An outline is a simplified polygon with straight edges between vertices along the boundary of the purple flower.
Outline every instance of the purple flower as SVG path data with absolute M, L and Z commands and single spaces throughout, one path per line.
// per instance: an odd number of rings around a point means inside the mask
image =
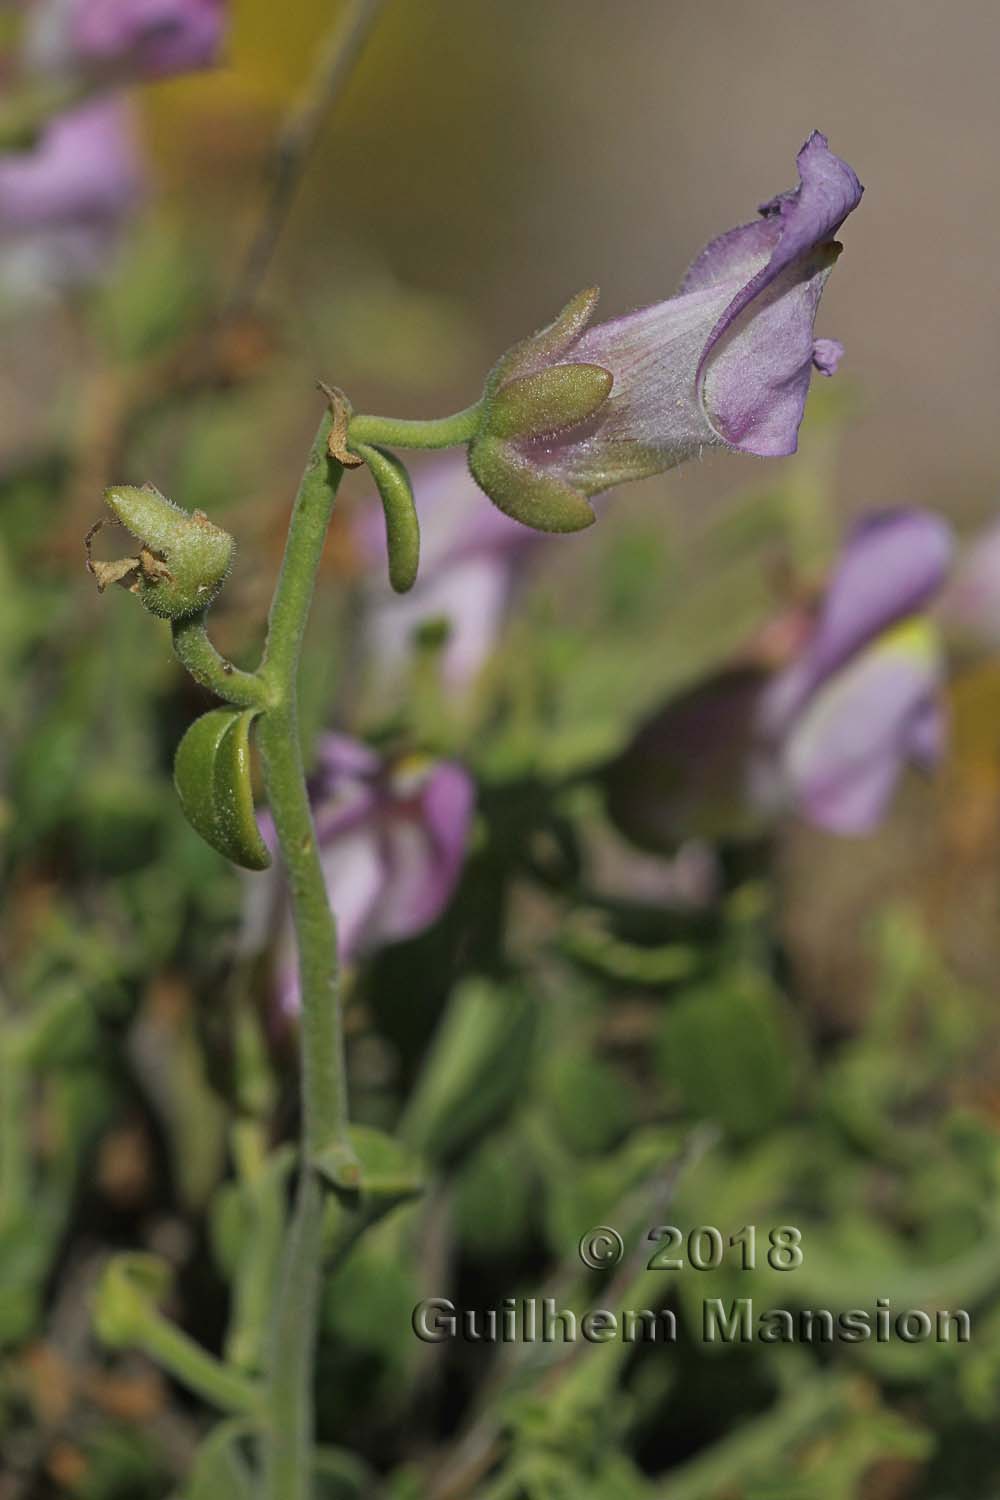
M 90 279 L 105 267 L 120 230 L 140 196 L 142 174 L 130 107 L 118 97 L 106 97 L 54 119 L 33 151 L 0 157 L 0 242 L 7 261 L 19 262 L 33 282 L 65 283 Z
M 71 0 L 68 42 L 77 63 L 150 79 L 209 67 L 217 61 L 227 26 L 226 0 Z
M 486 426 L 469 453 L 474 475 L 498 506 L 530 522 L 533 502 L 543 529 L 574 529 L 591 519 L 583 496 L 662 471 L 714 445 L 767 457 L 794 453 L 812 369 L 831 375 L 843 351 L 834 339 L 814 339 L 813 324 L 822 290 L 841 248 L 832 237 L 860 200 L 862 189 L 852 168 L 829 151 L 825 137 L 815 132 L 798 154 L 800 186 L 763 204 L 760 219 L 714 239 L 693 262 L 676 297 L 587 329 L 597 293 L 581 294 L 551 327 L 518 346 L 499 362 L 486 393 Z
M 884 814 L 902 769 L 908 762 L 928 769 L 941 757 L 946 726 L 940 698 L 941 656 L 936 630 L 923 612 L 943 584 L 952 555 L 951 533 L 943 521 L 925 511 L 900 509 L 881 512 L 858 525 L 849 538 L 824 598 L 812 636 L 799 657 L 770 683 L 761 696 L 756 721 L 761 746 L 752 775 L 759 800 L 797 808 L 808 821 L 837 834 L 860 834 L 871 830 Z
M 942 597 L 939 616 L 944 627 L 963 647 L 995 652 L 1000 646 L 1000 523 L 993 523 L 976 538 L 964 553 L 956 567 L 953 579 Z
M 356 540 L 372 576 L 367 586 L 365 630 L 367 652 L 373 670 L 384 680 L 398 678 L 410 660 L 414 632 L 433 620 L 446 620 L 450 629 L 442 657 L 443 676 L 449 688 L 459 691 L 474 680 L 496 646 L 514 584 L 528 553 L 540 543 L 539 534 L 484 503 L 468 471 L 463 452 L 452 451 L 413 469 L 421 531 L 421 562 L 417 582 L 411 591 L 401 596 L 392 592 L 385 581 L 385 531 L 379 505 L 362 504 L 356 525 Z
M 345 965 L 382 946 L 418 935 L 440 917 L 452 896 L 463 865 L 474 806 L 474 786 L 467 772 L 455 762 L 416 757 L 388 762 L 360 741 L 332 732 L 323 737 L 310 794 L 330 903 L 337 919 L 339 956 Z M 298 1008 L 298 981 L 290 926 L 287 922 L 279 956 L 281 998 L 286 1010 Z M 266 812 L 261 819 L 263 836 L 271 848 L 277 847 L 273 823 Z

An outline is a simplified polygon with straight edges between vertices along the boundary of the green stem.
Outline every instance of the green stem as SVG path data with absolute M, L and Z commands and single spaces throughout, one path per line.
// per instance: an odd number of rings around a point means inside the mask
M 340 465 L 328 457 L 326 446 L 330 423 L 326 416 L 320 426 L 295 503 L 282 569 L 272 604 L 268 638 L 260 674 L 268 689 L 271 707 L 260 719 L 258 734 L 266 791 L 288 877 L 299 958 L 301 1005 L 301 1045 L 304 1147 L 310 1161 L 325 1147 L 346 1145 L 347 1097 L 337 982 L 336 928 L 326 889 L 306 786 L 298 724 L 296 682 L 302 641 L 333 503 L 342 471 Z
M 320 424 L 296 499 L 280 575 L 271 608 L 268 638 L 259 674 L 268 689 L 269 706 L 260 719 L 258 734 L 266 791 L 287 872 L 298 947 L 301 1006 L 300 1026 L 303 1160 L 295 1210 L 287 1238 L 271 1334 L 268 1367 L 268 1441 L 265 1447 L 264 1495 L 270 1500 L 309 1500 L 312 1484 L 313 1415 L 311 1394 L 321 1256 L 324 1189 L 313 1163 L 322 1150 L 332 1148 L 349 1156 L 346 1076 L 337 977 L 336 925 L 327 896 L 307 792 L 298 725 L 296 685 L 301 648 L 318 569 L 342 469 L 327 453 L 331 421 L 328 414 Z
M 188 1336 L 151 1309 L 138 1323 L 131 1342 L 192 1391 L 222 1410 L 234 1413 L 250 1413 L 260 1410 L 261 1392 L 253 1383 L 209 1354 Z
M 0 1055 L 0 1227 L 7 1228 L 16 1221 L 30 1200 L 30 1157 L 26 1135 L 26 1123 L 29 1118 L 29 1074 L 14 1036 L 4 1037 L 4 1046 Z
M 406 420 L 367 415 L 356 415 L 351 418 L 348 430 L 348 442 L 372 445 L 384 445 L 426 449 L 437 449 L 458 446 L 469 442 L 478 430 L 481 414 L 481 402 L 447 417 L 431 420 Z
M 318 1174 L 306 1168 L 301 1175 L 294 1214 L 287 1238 L 274 1318 L 271 1326 L 270 1375 L 267 1407 L 268 1441 L 265 1447 L 264 1496 L 269 1500 L 311 1500 L 314 1433 L 312 1383 L 321 1270 L 324 1190 Z
M 204 612 L 173 623 L 172 629 L 174 650 L 182 663 L 194 679 L 226 702 L 242 707 L 265 706 L 268 700 L 267 689 L 259 676 L 237 669 L 219 653 L 208 637 Z

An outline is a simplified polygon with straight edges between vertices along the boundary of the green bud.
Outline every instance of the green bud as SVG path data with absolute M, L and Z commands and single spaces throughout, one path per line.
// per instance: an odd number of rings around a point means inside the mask
M 381 448 L 355 442 L 352 450 L 366 463 L 378 489 L 384 509 L 390 583 L 395 592 L 402 594 L 410 590 L 416 580 L 419 565 L 420 533 L 410 477 L 403 463 L 393 454 Z
M 139 557 L 114 564 L 91 564 L 102 590 L 106 583 L 131 577 L 130 587 L 152 613 L 176 621 L 204 610 L 217 597 L 231 566 L 235 545 L 233 538 L 198 511 L 187 513 L 150 486 L 141 487 L 121 486 L 108 489 L 104 497 L 115 516 L 140 542 Z
M 533 464 L 510 442 L 498 437 L 486 436 L 476 440 L 469 449 L 469 465 L 474 479 L 499 509 L 514 519 L 537 530 L 564 533 L 578 531 L 592 524 L 596 517 L 585 496 L 568 484 Z

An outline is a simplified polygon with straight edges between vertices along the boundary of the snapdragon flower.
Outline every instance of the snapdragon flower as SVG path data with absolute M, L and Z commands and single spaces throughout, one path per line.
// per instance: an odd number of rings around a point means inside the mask
M 830 151 L 825 137 L 816 131 L 798 153 L 799 186 L 762 204 L 759 219 L 713 239 L 689 268 L 676 297 L 589 328 L 597 291 L 580 294 L 551 326 L 519 344 L 499 361 L 486 387 L 483 424 L 470 447 L 470 467 L 479 484 L 501 509 L 544 530 L 574 530 L 594 519 L 586 497 L 623 482 L 661 472 L 713 446 L 761 456 L 783 456 L 794 452 L 812 370 L 832 376 L 843 352 L 837 340 L 814 337 L 813 326 L 821 293 L 841 248 L 833 236 L 859 202 L 863 190 L 852 168 Z
M 943 752 L 947 727 L 941 698 L 942 652 L 937 630 L 926 611 L 945 581 L 952 554 L 951 531 L 940 518 L 920 510 L 897 509 L 881 512 L 861 522 L 849 537 L 820 609 L 813 632 L 803 650 L 764 690 L 757 710 L 758 753 L 754 768 L 755 795 L 763 802 L 795 808 L 812 824 L 839 834 L 863 834 L 874 828 L 885 812 L 905 764 L 931 769 Z

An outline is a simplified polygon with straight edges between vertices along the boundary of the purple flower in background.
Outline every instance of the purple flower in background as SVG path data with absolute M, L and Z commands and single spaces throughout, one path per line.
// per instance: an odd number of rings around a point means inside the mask
M 224 0 L 72 0 L 68 21 L 68 44 L 77 63 L 120 71 L 149 79 L 205 68 L 217 62 L 226 30 L 228 8 Z
M 587 329 L 597 293 L 580 295 L 551 327 L 511 351 L 497 367 L 488 396 L 497 412 L 470 454 L 474 474 L 500 507 L 519 505 L 519 489 L 535 481 L 540 497 L 557 501 L 560 488 L 567 502 L 565 530 L 580 524 L 580 497 L 666 469 L 714 445 L 764 457 L 794 453 L 812 369 L 831 376 L 843 351 L 834 339 L 814 339 L 813 324 L 822 290 L 841 248 L 832 237 L 860 200 L 863 190 L 853 170 L 829 150 L 824 136 L 814 132 L 798 154 L 800 186 L 763 204 L 760 219 L 712 240 L 691 266 L 676 297 Z M 544 409 L 532 428 L 531 399 L 552 398 L 552 417 L 546 430 Z M 562 520 L 537 522 L 549 529 L 564 529 Z M 557 388 L 552 372 L 570 366 Z M 611 377 L 610 390 L 597 384 L 601 372 Z M 574 406 L 590 415 L 565 419 Z
M 993 523 L 977 537 L 965 551 L 956 567 L 953 578 L 941 599 L 939 618 L 946 631 L 963 647 L 988 651 L 1000 650 L 1000 523 Z
M 311 798 L 328 894 L 338 925 L 338 944 L 341 961 L 348 964 L 379 947 L 417 935 L 438 920 L 451 898 L 463 865 L 474 806 L 474 786 L 468 773 L 455 762 L 417 757 L 388 762 L 365 744 L 343 735 L 328 732 L 322 739 Z M 281 942 L 279 985 L 284 1008 L 297 1009 L 298 983 L 290 929 Z M 273 824 L 265 812 L 261 830 L 270 847 L 277 847 Z
M 8 279 L 17 280 L 21 270 L 29 281 L 61 284 L 89 279 L 104 270 L 121 228 L 141 196 L 142 173 L 130 107 L 118 97 L 106 97 L 54 119 L 34 150 L 0 157 L 0 244 L 7 262 Z
M 365 636 L 372 669 L 384 679 L 397 678 L 409 662 L 414 632 L 433 620 L 447 620 L 450 632 L 442 655 L 443 674 L 448 687 L 459 691 L 476 677 L 496 645 L 514 584 L 529 552 L 540 544 L 539 534 L 484 503 L 468 471 L 464 453 L 453 451 L 413 469 L 421 531 L 421 561 L 417 584 L 404 596 L 393 593 L 385 581 L 385 536 L 380 507 L 369 504 L 360 508 L 355 535 L 372 577 L 367 586 Z
M 755 792 L 766 803 L 794 806 L 808 821 L 837 834 L 860 834 L 871 830 L 884 814 L 904 764 L 930 769 L 943 753 L 945 725 L 940 689 L 942 665 L 937 632 L 923 613 L 944 583 L 952 552 L 951 531 L 940 518 L 918 510 L 898 509 L 882 512 L 859 524 L 850 536 L 823 601 L 813 633 L 801 654 L 763 690 L 756 719 L 761 748 L 754 767 Z

